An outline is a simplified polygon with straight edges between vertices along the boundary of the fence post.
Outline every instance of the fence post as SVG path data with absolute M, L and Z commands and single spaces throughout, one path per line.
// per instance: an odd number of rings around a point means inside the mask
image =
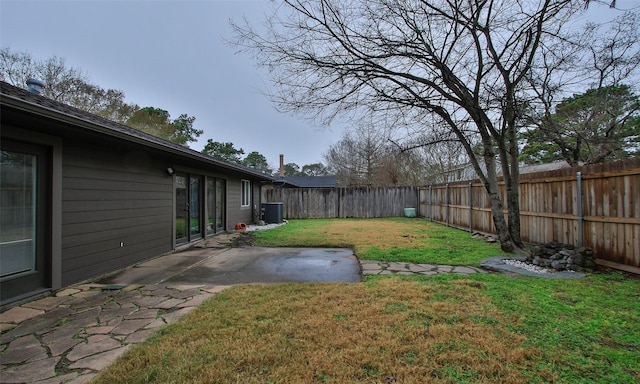
M 420 213 L 421 211 L 421 191 L 420 187 L 416 186 L 415 188 L 416 194 L 416 217 L 421 217 Z
M 449 197 L 449 186 L 448 182 L 445 186 L 445 210 L 446 222 L 446 226 L 449 226 L 449 202 L 450 204 Z
M 432 185 L 430 185 L 429 188 L 429 207 L 428 211 L 429 211 L 428 217 L 431 222 L 432 220 Z
M 577 178 L 576 176 L 577 184 L 577 218 L 578 224 L 577 222 L 578 228 L 578 247 L 582 247 L 584 242 L 583 235 L 583 226 L 584 220 L 582 208 L 582 182 L 581 184 L 582 177 L 582 173 L 577 171 Z
M 468 190 L 469 196 L 468 195 L 469 201 L 469 232 L 472 233 L 473 233 L 472 213 L 472 205 L 473 207 L 472 200 L 472 184 L 470 181 L 468 185 L 469 186 Z

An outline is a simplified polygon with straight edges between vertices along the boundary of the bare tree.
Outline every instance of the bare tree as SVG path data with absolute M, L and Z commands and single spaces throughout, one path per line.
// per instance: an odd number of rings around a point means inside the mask
M 3 80 L 8 82 L 15 86 L 24 87 L 28 78 L 35 78 L 42 81 L 44 85 L 42 92 L 43 96 L 72 105 L 70 101 L 78 91 L 78 89 L 88 84 L 88 78 L 82 71 L 76 68 L 67 66 L 64 59 L 56 56 L 53 56 L 43 60 L 37 59 L 33 59 L 28 52 L 13 52 L 7 47 L 0 50 L 0 72 Z
M 421 166 L 428 178 L 427 183 L 446 183 L 471 179 L 475 177 L 475 173 L 470 166 L 469 160 L 461 144 L 455 141 L 447 141 L 416 149 L 420 152 L 420 157 L 422 162 Z
M 91 83 L 88 78 L 81 70 L 67 65 L 64 59 L 54 56 L 44 59 L 35 59 L 27 52 L 13 52 L 8 47 L 0 49 L 0 79 L 18 87 L 25 88 L 27 79 L 34 78 L 43 81 L 42 96 L 46 97 L 116 122 L 121 123 L 181 145 L 187 146 L 189 142 L 194 142 L 204 132 L 193 127 L 195 117 L 182 114 L 177 119 L 171 119 L 168 111 L 159 108 L 149 107 L 141 108 L 135 104 L 125 102 L 125 96 L 123 91 L 111 89 L 104 89 Z
M 531 70 L 533 61 L 546 46 L 540 43 L 556 40 L 562 33 L 567 20 L 585 10 L 584 3 L 567 0 L 513 1 L 484 1 L 450 0 L 446 1 L 354 0 L 285 0 L 260 32 L 245 24 L 233 24 L 238 44 L 255 55 L 258 63 L 270 70 L 271 78 L 279 92 L 272 96 L 280 110 L 298 112 L 327 123 L 338 115 L 362 116 L 365 111 L 421 118 L 429 114 L 437 115 L 462 145 L 490 198 L 493 219 L 503 250 L 510 251 L 521 244 L 518 193 L 518 149 L 517 130 L 522 108 L 528 96 L 525 78 Z M 498 165 L 502 168 L 507 194 L 508 222 L 504 219 L 503 204 L 498 188 Z
M 357 127 L 353 132 L 347 131 L 339 142 L 331 146 L 324 156 L 324 159 L 330 171 L 336 174 L 338 184 L 350 186 L 367 186 L 380 185 L 379 179 L 379 171 L 382 161 L 385 157 L 387 143 L 385 134 L 370 125 Z
M 396 186 L 416 186 L 432 183 L 447 182 L 471 178 L 475 175 L 469 166 L 469 162 L 462 146 L 457 140 L 437 135 L 431 135 L 412 140 L 397 135 L 399 129 L 387 130 L 377 127 L 372 124 L 346 131 L 342 139 L 331 146 L 325 154 L 325 159 L 331 171 L 337 175 L 339 185 Z
M 616 6 L 616 0 L 611 0 L 610 2 L 606 2 L 601 0 L 583 0 L 585 5 L 585 8 L 588 8 L 591 3 L 608 3 L 611 8 L 615 8 Z
M 396 131 L 404 127 L 405 135 L 397 135 L 389 141 L 402 153 L 410 153 L 412 158 L 416 160 L 411 168 L 421 173 L 423 177 L 415 177 L 417 185 L 429 183 L 444 183 L 471 179 L 476 177 L 464 147 L 450 129 L 438 119 L 429 121 L 432 116 L 426 116 L 420 120 L 421 125 L 405 127 L 406 121 L 387 122 L 393 126 L 397 124 Z M 474 138 L 472 132 L 466 132 L 465 134 L 473 148 L 479 140 Z
M 25 52 L 12 52 L 8 47 L 0 49 L 0 80 L 4 81 L 15 86 L 24 87 L 27 79 L 33 76 L 35 69 L 35 62 L 29 53 Z
M 125 103 L 125 96 L 122 91 L 110 89 L 106 90 L 96 85 L 90 83 L 87 75 L 83 73 L 80 69 L 68 66 L 63 58 L 53 56 L 46 59 L 35 59 L 27 52 L 16 52 L 7 47 L 0 49 L 0 79 L 18 87 L 25 88 L 27 79 L 34 78 L 43 81 L 44 85 L 42 95 L 49 98 L 98 115 L 120 123 L 125 123 L 140 107 L 134 104 Z

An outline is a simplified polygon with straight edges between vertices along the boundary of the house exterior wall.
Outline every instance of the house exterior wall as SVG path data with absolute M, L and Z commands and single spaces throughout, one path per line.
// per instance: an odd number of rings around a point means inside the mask
M 237 222 L 254 223 L 254 206 L 259 207 L 259 188 L 261 178 L 239 170 L 228 169 L 210 162 L 156 148 L 151 148 L 119 138 L 104 135 L 81 128 L 69 123 L 5 107 L 3 103 L 1 138 L 33 143 L 50 149 L 50 184 L 41 187 L 48 189 L 48 243 L 47 280 L 42 288 L 57 289 L 135 264 L 171 251 L 175 249 L 175 176 L 170 176 L 166 168 L 171 167 L 178 171 L 203 176 L 202 181 L 212 178 L 225 180 L 225 230 L 233 230 Z M 252 181 L 252 204 L 248 207 L 241 207 L 241 183 L 243 179 Z M 202 193 L 202 218 L 206 217 L 206 202 L 205 181 Z
M 111 145 L 104 145 L 104 142 L 91 144 L 84 140 L 68 140 L 64 141 L 62 191 L 62 286 L 132 265 L 139 262 L 171 251 L 175 248 L 174 233 L 175 198 L 173 178 L 167 174 L 166 168 L 170 165 L 176 170 L 194 175 L 223 179 L 226 185 L 225 230 L 233 230 L 237 222 L 254 223 L 254 206 L 259 206 L 259 182 L 243 175 L 226 174 L 213 167 L 200 166 L 158 153 L 142 150 L 115 142 Z M 241 207 L 241 180 L 250 180 L 253 192 L 251 207 Z
M 241 208 L 241 179 L 227 180 L 227 211 L 226 224 L 228 229 L 234 229 L 237 222 L 244 222 L 248 210 Z
M 142 151 L 120 146 L 108 146 L 65 140 L 63 156 L 62 209 L 62 284 L 67 285 L 90 277 L 125 267 L 172 250 L 173 228 L 173 183 L 166 171 L 166 161 Z
M 236 177 L 228 180 L 227 185 L 227 205 L 228 209 L 227 218 L 227 229 L 234 229 L 236 224 L 239 223 L 251 224 L 257 221 L 256 216 L 260 206 L 260 182 L 244 177 Z M 241 180 L 249 180 L 251 183 L 252 196 L 251 197 L 251 203 L 249 207 L 241 207 Z

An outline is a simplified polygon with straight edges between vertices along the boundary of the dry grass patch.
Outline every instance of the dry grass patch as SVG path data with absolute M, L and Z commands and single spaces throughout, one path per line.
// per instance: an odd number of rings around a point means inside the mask
M 353 248 L 360 259 L 460 265 L 477 265 L 486 258 L 502 254 L 498 244 L 489 244 L 482 239 L 473 239 L 469 233 L 417 218 L 380 218 L 376 219 L 331 219 L 293 220 L 287 225 L 267 231 L 253 232 L 251 236 L 255 236 L 255 245 L 266 246 L 325 247 L 346 247 Z
M 355 251 L 365 252 L 369 247 L 376 247 L 382 250 L 387 250 L 395 248 L 418 248 L 424 246 L 425 242 L 430 236 L 424 231 L 421 231 L 416 221 L 411 221 L 407 220 L 394 222 L 387 220 L 333 220 L 325 227 L 318 228 L 317 230 L 322 237 L 341 240 L 343 243 L 355 245 L 360 248 Z
M 373 280 L 363 284 L 289 284 L 265 286 L 239 286 L 223 292 L 188 315 L 178 323 L 166 328 L 142 346 L 132 348 L 113 366 L 99 374 L 95 383 L 172 383 L 348 383 L 407 383 L 438 382 L 517 383 L 526 381 L 521 372 L 530 370 L 539 353 L 534 347 L 523 348 L 524 337 L 508 331 L 498 311 L 483 292 L 486 288 L 483 282 L 464 279 L 457 280 L 448 285 L 433 285 L 390 278 Z M 555 380 L 551 372 L 535 372 L 543 380 Z

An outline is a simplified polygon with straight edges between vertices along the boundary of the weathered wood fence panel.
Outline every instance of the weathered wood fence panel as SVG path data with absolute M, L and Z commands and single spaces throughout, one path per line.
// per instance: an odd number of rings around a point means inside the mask
M 486 233 L 495 233 L 488 196 L 481 183 L 458 182 L 457 183 L 433 185 L 419 189 L 420 205 L 420 216 L 454 227 L 471 231 L 476 231 Z
M 520 193 L 521 235 L 524 242 L 543 243 L 555 241 L 581 246 L 590 246 L 601 261 L 629 266 L 636 272 L 640 269 L 640 158 L 623 162 L 572 168 L 546 172 L 521 175 L 519 189 Z M 495 233 L 488 196 L 481 183 L 477 181 L 426 186 L 419 189 L 420 215 L 434 221 L 462 229 L 487 233 Z M 501 184 L 501 197 L 505 201 L 505 187 Z
M 404 216 L 404 208 L 417 208 L 418 200 L 417 187 L 399 187 L 395 188 L 375 187 L 346 187 L 342 188 L 292 188 L 270 189 L 264 190 L 263 202 L 283 202 L 283 217 L 290 219 L 328 218 L 368 218 Z

